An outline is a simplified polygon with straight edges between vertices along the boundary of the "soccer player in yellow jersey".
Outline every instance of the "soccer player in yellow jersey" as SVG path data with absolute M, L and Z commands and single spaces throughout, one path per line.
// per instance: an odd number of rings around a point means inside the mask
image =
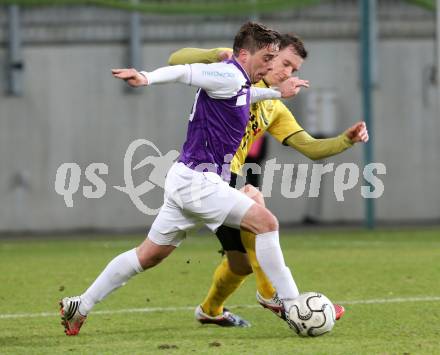
M 255 235 L 249 232 L 236 230 L 222 225 L 216 233 L 221 243 L 226 256 L 216 270 L 213 277 L 213 282 L 207 296 L 201 305 L 196 308 L 195 317 L 200 323 L 211 323 L 223 326 L 234 326 L 245 327 L 251 325 L 247 321 L 223 308 L 226 299 L 242 284 L 248 274 L 255 273 L 257 285 L 257 301 L 263 306 L 283 318 L 282 305 L 278 299 L 275 290 L 257 262 L 255 251 Z M 310 136 L 298 123 L 287 107 L 279 100 L 267 100 L 251 105 L 250 117 L 245 134 L 237 151 L 231 163 L 231 185 L 235 187 L 236 179 L 241 170 L 252 143 L 262 136 L 266 131 L 281 143 L 290 146 L 313 160 L 322 159 L 339 153 L 359 142 L 368 142 L 368 133 L 364 122 L 358 122 L 339 136 L 326 139 L 316 139 Z M 274 68 L 255 86 L 264 87 L 275 86 L 292 76 L 294 72 L 298 71 L 307 56 L 307 52 L 302 42 L 296 35 L 286 34 L 282 36 L 279 53 L 274 62 Z M 206 49 L 184 48 L 173 53 L 169 59 L 169 64 L 211 63 L 227 59 L 232 55 L 232 51 L 227 48 Z M 265 204 L 261 193 L 248 184 L 243 191 L 251 195 L 258 203 Z M 341 317 L 344 312 L 343 306 L 335 305 L 337 320 Z

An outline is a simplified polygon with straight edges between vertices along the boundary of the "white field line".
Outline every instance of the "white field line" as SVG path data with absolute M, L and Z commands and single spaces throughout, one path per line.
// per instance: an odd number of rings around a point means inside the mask
M 337 301 L 336 303 L 344 305 L 373 304 L 399 303 L 408 302 L 435 302 L 440 301 L 440 296 L 431 296 L 429 297 L 410 297 L 375 299 L 343 301 Z M 194 306 L 184 306 L 182 307 L 161 307 L 139 308 L 94 311 L 92 315 L 106 315 L 117 314 L 140 313 L 165 312 L 173 312 L 190 311 L 194 310 Z M 24 313 L 0 314 L 0 319 L 34 318 L 47 317 L 55 317 L 60 315 L 58 313 L 50 312 L 44 312 L 40 313 Z M 261 307 L 258 305 L 234 305 L 229 308 L 256 308 Z

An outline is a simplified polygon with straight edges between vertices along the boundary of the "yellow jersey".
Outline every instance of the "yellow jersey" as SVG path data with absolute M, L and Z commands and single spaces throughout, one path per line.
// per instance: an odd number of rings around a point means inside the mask
M 291 135 L 304 130 L 298 123 L 293 115 L 281 100 L 264 100 L 251 104 L 250 117 L 246 130 L 239 147 L 231 162 L 231 170 L 233 173 L 240 174 L 251 146 L 259 138 L 267 131 L 270 134 L 281 143 Z M 262 80 L 258 83 L 254 85 L 258 87 L 270 87 Z

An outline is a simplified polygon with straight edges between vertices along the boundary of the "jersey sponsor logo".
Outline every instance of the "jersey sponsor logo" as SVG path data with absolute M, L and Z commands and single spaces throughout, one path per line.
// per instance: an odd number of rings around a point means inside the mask
M 241 149 L 245 149 L 248 145 L 250 143 L 249 141 L 251 136 L 256 136 L 263 130 L 260 126 L 259 121 L 261 121 L 267 127 L 267 123 L 264 117 L 261 117 L 261 120 L 258 120 L 256 114 L 252 112 L 251 111 L 250 117 L 246 130 L 245 134 L 242 140 L 241 147 Z M 259 112 L 261 111 L 256 111 Z
M 203 70 L 202 73 L 203 76 L 212 77 L 230 78 L 234 78 L 236 74 L 229 72 L 211 71 Z

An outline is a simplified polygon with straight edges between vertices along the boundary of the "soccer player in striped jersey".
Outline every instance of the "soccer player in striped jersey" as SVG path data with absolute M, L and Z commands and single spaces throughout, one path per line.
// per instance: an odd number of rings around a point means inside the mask
M 240 323 L 225 320 L 223 306 L 226 300 L 244 281 L 247 275 L 253 272 L 256 276 L 257 290 L 257 301 L 264 307 L 269 309 L 279 316 L 283 317 L 282 305 L 274 288 L 266 276 L 257 260 L 255 252 L 255 235 L 249 231 L 232 229 L 226 226 L 221 226 L 216 233 L 226 255 L 214 273 L 212 285 L 204 301 L 196 308 L 195 315 L 196 319 L 202 323 L 211 323 L 223 326 L 249 326 L 248 322 L 236 315 L 228 319 L 241 319 Z M 266 100 L 251 105 L 250 117 L 245 134 L 231 163 L 231 170 L 232 174 L 231 185 L 235 185 L 236 175 L 240 173 L 252 143 L 262 136 L 266 131 L 282 144 L 289 146 L 314 160 L 322 159 L 339 153 L 351 147 L 358 142 L 366 142 L 368 138 L 368 133 L 364 122 L 358 122 L 337 137 L 325 139 L 316 139 L 310 136 L 298 123 L 287 107 L 279 100 Z M 274 69 L 270 72 L 259 82 L 255 86 L 265 88 L 278 85 L 288 78 L 299 69 L 307 56 L 307 52 L 302 41 L 296 36 L 292 34 L 286 34 L 281 37 L 280 51 L 274 62 Z M 209 63 L 221 61 L 229 58 L 232 52 L 227 48 L 204 49 L 192 48 L 184 48 L 173 53 L 168 60 L 171 65 L 186 63 Z M 246 190 L 264 205 L 264 200 L 261 194 L 250 186 L 246 186 Z M 344 314 L 344 308 L 339 305 L 335 305 L 337 320 Z
M 178 160 L 169 170 L 165 183 L 164 203 L 151 228 L 146 239 L 137 247 L 119 255 L 112 260 L 88 289 L 80 296 L 64 298 L 61 302 L 61 314 L 66 335 L 77 335 L 88 314 L 96 304 L 137 274 L 158 264 L 170 254 L 185 239 L 187 231 L 202 223 L 213 231 L 223 224 L 238 229 L 243 228 L 256 234 L 256 251 L 259 262 L 287 306 L 299 293 L 289 269 L 285 264 L 279 241 L 277 220 L 270 211 L 245 194 L 231 187 L 220 176 L 230 175 L 230 165 L 226 158 L 233 155 L 237 150 L 249 119 L 250 104 L 259 100 L 293 96 L 300 86 L 308 86 L 308 82 L 291 80 L 279 86 L 279 90 L 251 87 L 252 83 L 259 82 L 273 67 L 273 61 L 278 53 L 279 34 L 261 25 L 249 22 L 241 27 L 234 40 L 234 55 L 230 60 L 220 63 L 183 65 L 160 68 L 152 72 L 139 72 L 134 69 L 112 69 L 113 77 L 123 80 L 134 87 L 177 82 L 198 87 L 188 126 L 187 137 Z

